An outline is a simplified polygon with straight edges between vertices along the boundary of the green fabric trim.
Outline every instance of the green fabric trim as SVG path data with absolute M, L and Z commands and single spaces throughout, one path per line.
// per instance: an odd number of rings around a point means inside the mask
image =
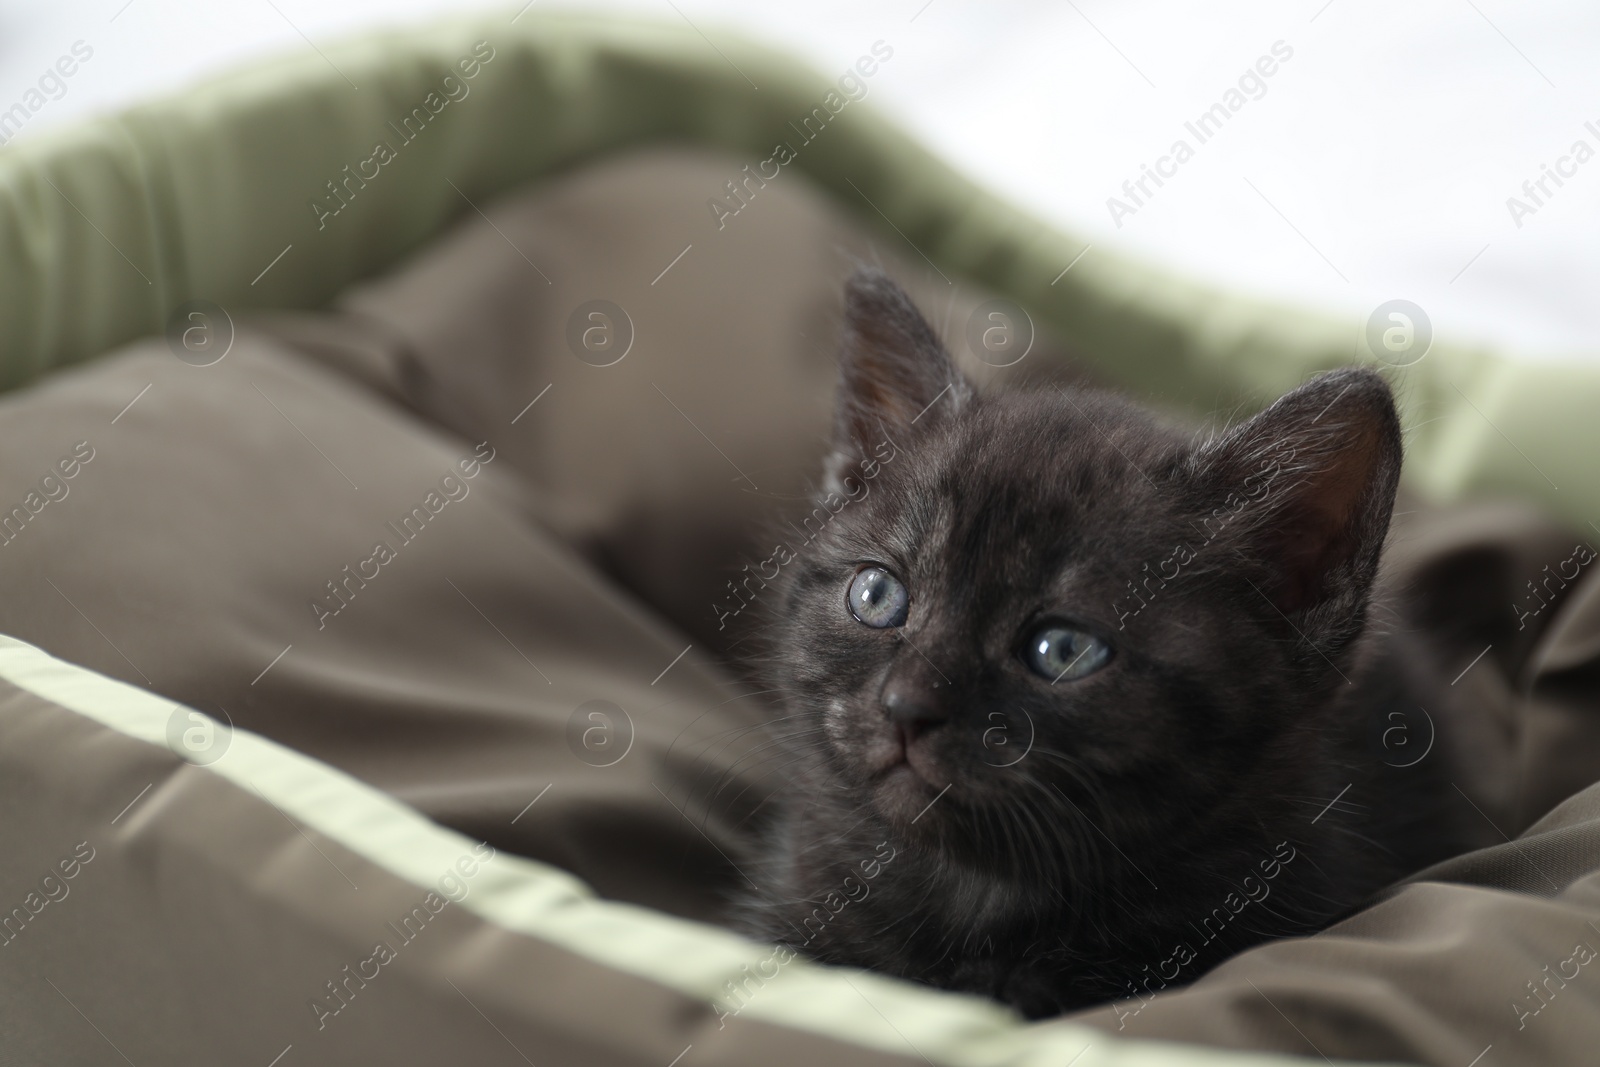
M 1291 1067 L 1307 1060 L 1113 1039 L 1094 1030 L 1057 1024 L 1031 1028 L 999 1006 L 978 998 L 938 992 L 871 973 L 822 967 L 796 959 L 746 1001 L 738 1014 L 903 1056 L 913 1051 L 952 1067 L 999 1065 L 1058 1067 L 1070 1061 L 1081 1067 Z M 771 955 L 772 950 L 725 931 L 630 905 L 600 900 L 573 875 L 541 863 L 501 853 L 475 877 L 473 892 L 457 905 L 501 927 L 555 944 L 605 965 L 708 1002 Z M 220 759 L 205 768 L 273 804 L 298 822 L 418 888 L 429 889 L 475 842 L 430 822 L 408 806 L 342 772 L 262 737 L 238 729 Z M 166 748 L 168 722 L 180 704 L 62 661 L 15 638 L 0 636 L 0 679 L 128 737 Z
M 420 246 L 478 201 L 609 151 L 666 140 L 716 147 L 760 160 L 826 95 L 830 83 L 786 57 L 731 35 L 712 33 L 713 46 L 681 21 L 661 24 L 530 10 L 513 24 L 510 12 L 379 34 L 254 66 L 147 105 L 0 149 L 0 387 L 10 387 L 161 329 L 169 313 L 185 299 L 204 298 L 230 309 L 315 307 Z M 1307 313 L 1211 289 L 1098 246 L 1062 276 L 1085 242 L 1049 227 L 965 179 L 863 104 L 853 104 L 792 162 L 893 243 L 886 221 L 947 274 L 973 279 L 1020 302 L 1102 373 L 1158 402 L 1256 406 L 1320 369 L 1366 360 L 1361 323 Z M 1408 478 L 1415 487 L 1440 500 L 1488 490 L 1528 494 L 1578 524 L 1600 516 L 1600 484 L 1583 469 L 1600 447 L 1600 367 L 1512 364 L 1485 349 L 1438 342 L 1422 362 L 1394 373 L 1409 435 Z M 448 109 L 320 230 L 309 202 L 371 150 L 482 39 L 496 56 Z

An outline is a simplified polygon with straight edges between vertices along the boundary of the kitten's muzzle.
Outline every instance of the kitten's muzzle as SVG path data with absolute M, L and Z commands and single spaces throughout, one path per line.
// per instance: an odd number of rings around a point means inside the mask
M 882 790 L 877 801 L 892 820 L 913 820 L 927 806 L 929 794 L 950 782 L 935 749 L 953 715 L 949 688 L 902 664 L 886 681 L 879 698 L 885 729 L 870 749 L 882 754 L 877 773 Z
M 928 684 L 912 678 L 894 677 L 885 685 L 881 699 L 885 716 L 895 729 L 903 744 L 908 747 L 916 739 L 950 720 L 951 716 L 947 706 L 936 691 L 938 683 Z

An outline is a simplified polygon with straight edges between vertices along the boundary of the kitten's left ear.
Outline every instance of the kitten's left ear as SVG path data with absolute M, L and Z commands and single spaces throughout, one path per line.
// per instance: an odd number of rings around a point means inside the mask
M 1264 596 L 1325 653 L 1338 649 L 1362 630 L 1370 589 L 1388 529 L 1402 462 L 1401 431 L 1390 387 L 1372 370 L 1350 369 L 1319 375 L 1192 456 L 1190 470 L 1213 506 L 1204 530 L 1230 545 Z
M 972 401 L 973 390 L 910 297 L 880 269 L 861 267 L 852 274 L 845 287 L 843 339 L 840 358 L 841 374 L 837 395 L 835 453 L 829 472 L 870 454 L 887 438 L 897 446 L 911 430 L 948 416 Z

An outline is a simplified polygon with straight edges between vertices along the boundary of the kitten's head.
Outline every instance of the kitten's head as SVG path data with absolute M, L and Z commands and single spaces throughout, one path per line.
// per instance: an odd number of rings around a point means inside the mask
M 803 525 L 777 627 L 784 688 L 815 774 L 905 835 L 977 861 L 1036 863 L 1073 841 L 1088 849 L 1096 832 L 1124 846 L 1217 822 L 1242 793 L 1290 806 L 1312 802 L 1295 791 L 1305 748 L 1327 724 L 1329 693 L 1347 683 L 1393 502 L 1401 458 L 1400 432 L 1389 388 L 1371 371 L 1347 370 L 1318 376 L 1246 422 L 1201 443 L 1106 393 L 1056 388 L 977 395 L 907 296 L 880 271 L 860 270 L 848 283 L 835 442 L 823 498 Z

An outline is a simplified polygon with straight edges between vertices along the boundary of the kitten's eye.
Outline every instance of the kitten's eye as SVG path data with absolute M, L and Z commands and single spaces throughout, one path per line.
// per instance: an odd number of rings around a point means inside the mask
M 1024 648 L 1024 657 L 1029 666 L 1042 677 L 1052 682 L 1082 678 L 1103 667 L 1111 659 L 1111 650 L 1108 644 L 1090 633 L 1059 623 L 1049 623 L 1035 631 Z
M 868 565 L 856 573 L 849 586 L 847 600 L 850 612 L 859 622 L 874 628 L 898 627 L 907 620 L 909 599 L 908 592 L 900 581 L 882 567 Z

